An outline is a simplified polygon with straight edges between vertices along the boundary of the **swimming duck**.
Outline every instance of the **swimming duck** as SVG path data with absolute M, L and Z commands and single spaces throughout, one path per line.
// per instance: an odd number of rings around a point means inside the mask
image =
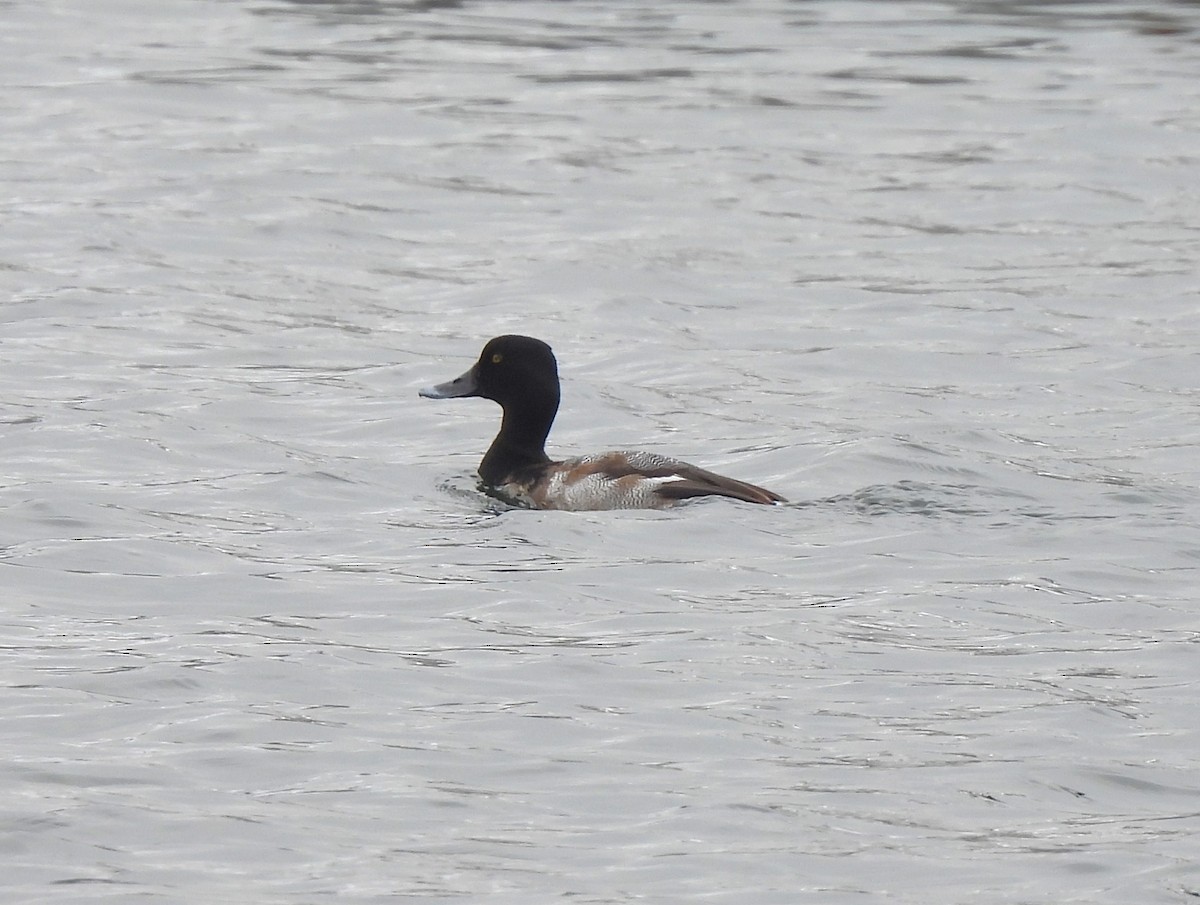
M 561 401 L 556 359 L 549 345 L 537 338 L 504 334 L 487 342 L 477 362 L 462 377 L 420 390 L 421 397 L 436 399 L 479 397 L 496 401 L 503 409 L 501 428 L 477 470 L 485 486 L 501 498 L 539 509 L 584 510 L 663 508 L 692 497 L 721 496 L 758 504 L 784 503 L 783 497 L 763 488 L 723 476 L 677 460 L 648 452 L 615 451 L 557 461 L 545 454 L 545 442 Z

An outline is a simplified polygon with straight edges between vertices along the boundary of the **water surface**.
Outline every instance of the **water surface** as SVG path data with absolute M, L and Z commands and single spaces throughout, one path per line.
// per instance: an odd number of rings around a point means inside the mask
M 546 901 L 1184 903 L 1200 895 L 1196 699 L 1200 547 L 1196 404 L 1200 12 L 1194 3 L 781 3 L 718 4 L 245 2 L 31 4 L 4 3 L 0 368 L 4 722 L 2 818 L 5 902 Z M 507 509 L 478 492 L 471 475 L 498 422 L 490 402 L 418 400 L 417 387 L 461 373 L 490 335 L 537 334 L 557 349 L 565 386 L 553 452 L 641 446 L 776 488 L 793 502 L 776 509 L 705 500 L 663 513 L 541 513 Z

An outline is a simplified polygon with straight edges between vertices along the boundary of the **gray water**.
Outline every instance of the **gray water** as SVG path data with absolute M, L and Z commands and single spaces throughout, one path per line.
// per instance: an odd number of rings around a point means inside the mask
M 12 0 L 1 5 L 0 450 L 3 902 L 360 903 L 391 901 L 821 903 L 1187 903 L 1199 897 L 1200 467 L 1197 386 L 1200 369 L 1200 7 L 1195 3 L 542 3 Z M 417 387 L 460 374 L 492 334 L 529 332 L 555 345 L 565 384 L 552 453 L 641 448 L 677 456 L 783 492 L 782 508 L 703 500 L 667 512 L 545 513 L 509 509 L 478 492 L 472 473 L 499 420 L 490 402 L 418 400 Z

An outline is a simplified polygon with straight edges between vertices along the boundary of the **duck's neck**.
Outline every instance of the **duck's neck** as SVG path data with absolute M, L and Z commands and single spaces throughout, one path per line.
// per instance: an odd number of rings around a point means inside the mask
M 497 486 L 519 469 L 549 462 L 544 446 L 558 407 L 558 397 L 536 400 L 525 399 L 520 406 L 505 406 L 500 430 L 480 464 L 479 473 L 484 483 Z

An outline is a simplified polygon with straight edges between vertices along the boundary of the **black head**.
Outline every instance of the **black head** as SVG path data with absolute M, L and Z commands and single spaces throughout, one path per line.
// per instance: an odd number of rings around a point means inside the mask
M 420 395 L 430 398 L 482 397 L 496 401 L 504 408 L 527 406 L 543 407 L 552 404 L 556 410 L 559 397 L 559 384 L 556 360 L 549 345 L 535 338 L 517 335 L 503 335 L 490 340 L 471 369 L 455 380 L 422 390 Z
M 473 369 L 476 379 L 477 395 L 494 400 L 504 406 L 529 400 L 552 397 L 557 405 L 559 394 L 559 383 L 556 359 L 549 345 L 535 338 L 517 335 L 504 335 L 493 339 L 487 343 Z

